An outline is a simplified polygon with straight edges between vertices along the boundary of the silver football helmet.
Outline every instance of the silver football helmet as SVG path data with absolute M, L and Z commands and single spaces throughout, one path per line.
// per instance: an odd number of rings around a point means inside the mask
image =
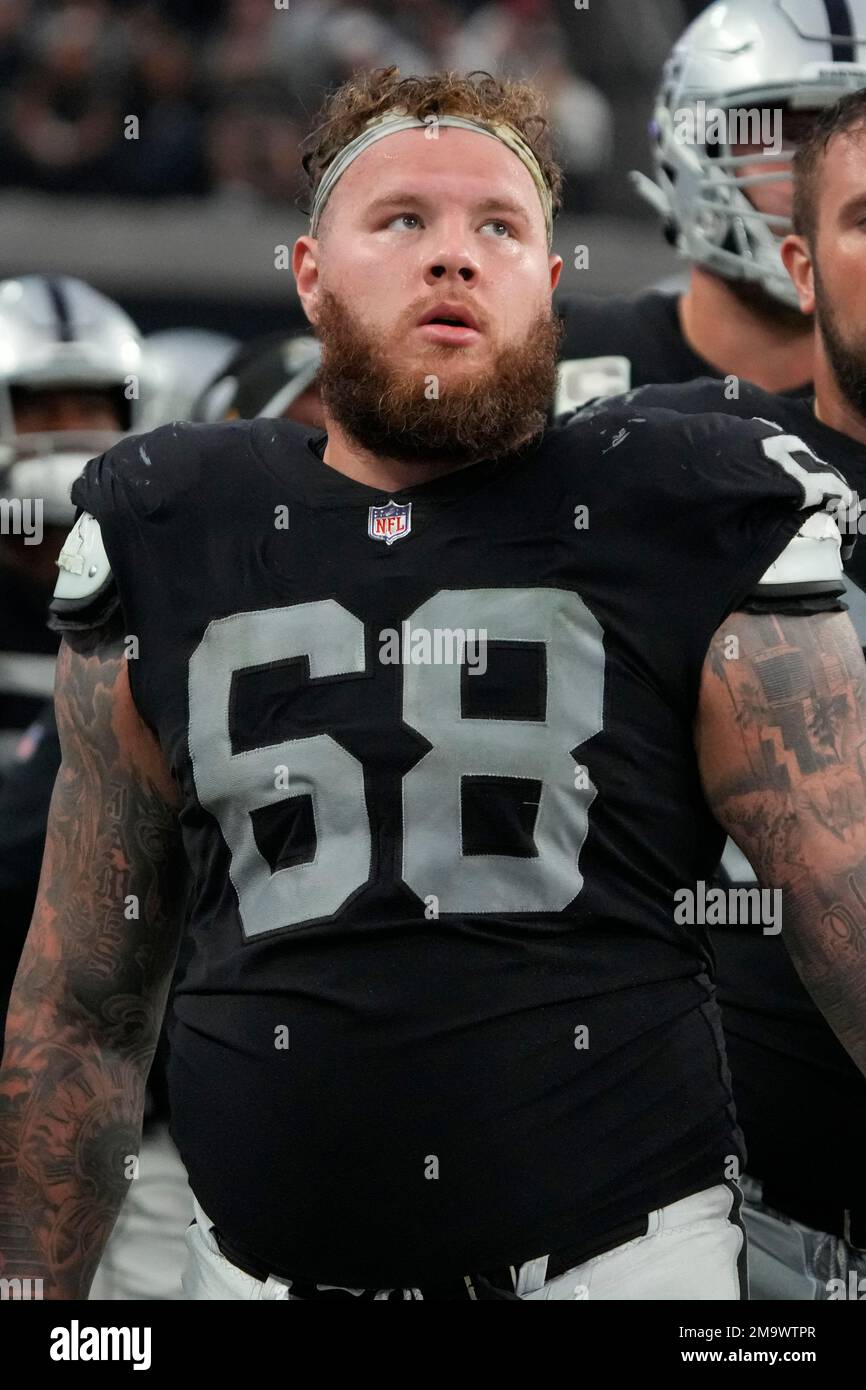
M 193 407 L 201 392 L 223 368 L 238 348 L 238 341 L 230 336 L 208 330 L 195 328 L 179 328 L 157 332 L 148 336 L 145 342 L 145 350 L 152 377 L 152 387 L 145 406 L 143 428 L 150 429 L 178 419 L 188 420 L 193 418 Z
M 314 382 L 321 366 L 321 348 L 318 340 L 307 334 L 277 334 L 265 335 L 246 344 L 228 361 L 200 395 L 192 418 L 206 422 L 244 418 L 279 418 L 289 415 L 295 402 Z
M 0 281 L 0 496 L 40 499 L 46 525 L 69 526 L 75 517 L 68 490 L 88 460 L 108 448 L 126 431 L 140 428 L 142 398 L 147 389 L 143 374 L 141 337 L 135 325 L 120 306 L 84 282 L 68 276 L 31 274 Z M 103 390 L 116 400 L 118 430 L 23 432 L 16 425 L 14 395 L 16 388 L 33 394 L 58 388 Z
M 713 123 L 713 112 L 781 111 L 794 116 L 832 104 L 847 92 L 866 87 L 866 0 L 716 0 L 693 22 L 676 43 L 665 66 L 651 126 L 655 180 L 636 172 L 631 176 L 639 191 L 663 217 L 669 238 L 681 254 L 727 278 L 757 281 L 774 299 L 796 307 L 798 300 L 779 256 L 780 240 L 790 229 L 789 218 L 758 210 L 748 195 L 752 189 L 790 178 L 791 138 L 784 137 L 779 152 L 734 156 L 730 137 L 732 121 Z M 741 169 L 758 164 L 762 172 L 743 176 Z

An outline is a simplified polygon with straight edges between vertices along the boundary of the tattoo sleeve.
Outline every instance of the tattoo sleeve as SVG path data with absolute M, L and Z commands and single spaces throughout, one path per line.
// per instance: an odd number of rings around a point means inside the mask
M 81 634 L 64 638 L 58 660 L 55 701 L 63 758 L 53 791 L 37 902 L 10 1001 L 0 1085 L 0 1273 L 7 1278 L 42 1278 L 45 1298 L 84 1298 L 134 1172 L 142 1122 L 145 1083 L 157 1041 L 179 942 L 183 864 L 177 817 L 178 792 L 154 737 L 133 706 L 121 638 Z
M 827 613 L 808 616 L 752 615 L 736 613 L 716 633 L 704 666 L 695 739 L 705 794 L 716 817 L 748 858 L 763 886 L 782 890 L 782 935 L 800 977 L 851 1056 L 866 1074 L 866 669 L 861 648 L 847 613 Z

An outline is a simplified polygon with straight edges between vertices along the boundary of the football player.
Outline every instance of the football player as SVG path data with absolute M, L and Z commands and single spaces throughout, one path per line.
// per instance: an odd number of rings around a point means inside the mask
M 138 330 L 120 306 L 83 282 L 71 277 L 33 274 L 0 281 L 0 506 L 0 768 L 2 774 L 15 761 L 18 742 L 51 694 L 57 639 L 45 626 L 46 606 L 55 583 L 57 555 L 74 516 L 68 490 L 87 459 L 125 430 L 141 428 L 142 347 Z
M 324 423 L 317 378 L 321 355 L 318 340 L 308 334 L 273 333 L 257 338 L 242 346 L 207 385 L 196 402 L 192 418 L 202 422 L 237 419 L 284 418 L 320 428 Z
M 716 0 L 690 25 L 673 49 L 664 71 L 652 121 L 654 179 L 634 174 L 638 188 L 662 216 L 666 236 L 690 265 L 684 294 L 652 290 L 633 297 L 572 296 L 558 301 L 565 329 L 555 411 L 644 384 L 690 380 L 698 376 L 735 374 L 773 391 L 801 391 L 812 378 L 811 320 L 802 314 L 778 251 L 791 227 L 790 154 L 808 132 L 818 110 L 834 103 L 843 92 L 866 86 L 866 0 L 839 0 L 831 5 L 814 0 Z
M 195 419 L 194 409 L 201 392 L 222 370 L 239 349 L 238 340 L 205 328 L 167 328 L 149 335 L 143 343 L 151 372 L 151 383 L 142 424 L 144 431 L 178 419 Z
M 164 427 L 92 459 L 74 489 L 82 513 L 64 548 L 53 610 L 65 633 L 56 695 L 63 750 L 37 907 L 12 1001 L 0 1095 L 0 1232 L 6 1275 L 39 1275 L 54 1298 L 81 1294 L 121 1201 L 140 1122 L 141 1098 L 181 932 L 174 887 L 189 862 L 191 960 L 176 993 L 171 1065 L 172 1123 L 197 1201 L 185 1286 L 192 1299 L 738 1299 L 744 1253 L 733 1172 L 740 1158 L 704 929 L 706 881 L 728 828 L 760 871 L 768 924 L 784 895 L 785 939 L 831 1023 L 866 1070 L 864 924 L 855 884 L 866 854 L 864 658 L 841 602 L 838 530 L 851 494 L 836 472 L 765 422 L 619 407 L 548 430 L 558 340 L 551 298 L 562 264 L 551 245 L 561 183 L 532 86 L 452 73 L 402 79 L 394 68 L 355 77 L 330 96 L 305 158 L 312 194 L 310 231 L 293 248 L 298 294 L 321 339 L 326 433 L 278 420 Z M 833 759 L 810 728 L 812 692 L 833 704 Z M 786 700 L 761 708 L 749 691 L 771 667 Z
M 29 653 L 29 665 L 38 671 L 37 660 L 48 664 L 47 679 L 27 689 L 22 678 L 22 653 L 0 653 L 0 672 L 16 692 L 16 710 L 30 711 L 29 727 L 19 737 L 0 792 L 0 892 L 4 908 L 0 946 L 0 1037 L 4 1029 L 8 998 L 36 895 L 50 799 L 62 755 L 50 692 L 57 638 L 46 626 L 47 606 L 57 573 L 56 558 L 75 514 L 68 490 L 88 458 L 132 429 L 139 430 L 154 420 L 164 388 L 164 375 L 157 379 L 136 328 L 121 307 L 85 283 L 66 276 L 29 275 L 0 283 L 0 319 L 6 347 L 5 376 L 0 384 L 6 492 L 13 498 L 29 499 L 41 507 L 44 524 L 39 544 L 31 545 L 12 534 L 5 542 L 3 634 L 24 632 L 31 648 L 49 649 L 40 659 Z M 93 1283 L 91 1296 L 100 1299 L 181 1297 L 178 1251 L 191 1210 L 185 1173 L 169 1136 L 162 1058 L 149 1077 L 145 1129 L 132 1194 L 109 1241 Z
M 745 1133 L 749 1159 L 744 1216 L 749 1237 L 751 1298 L 834 1298 L 852 1270 L 866 1276 L 866 1191 L 861 1156 L 866 1146 L 866 1084 L 822 1019 L 792 969 L 781 942 L 728 928 L 713 934 L 727 1045 L 739 1118 Z M 814 393 L 810 397 L 774 396 L 744 381 L 705 378 L 687 385 L 643 387 L 629 395 L 632 409 L 654 406 L 700 412 L 720 410 L 772 421 L 780 431 L 797 434 L 816 452 L 835 463 L 860 495 L 866 494 L 866 339 L 862 329 L 866 275 L 866 91 L 859 91 L 822 113 L 795 158 L 794 226 L 797 232 L 786 239 L 780 251 L 814 333 Z M 866 554 L 856 546 L 848 567 L 846 599 L 862 643 L 866 643 Z
M 4 907 L 0 946 L 0 1030 L 5 1020 L 6 1001 L 34 905 L 50 791 L 61 758 L 50 700 L 59 638 L 46 627 L 47 607 L 57 577 L 56 558 L 75 514 L 68 490 L 88 458 L 117 439 L 123 430 L 139 428 L 139 393 L 136 388 L 141 360 L 141 341 L 137 328 L 117 304 L 76 278 L 33 274 L 0 281 L 0 664 L 0 891 Z

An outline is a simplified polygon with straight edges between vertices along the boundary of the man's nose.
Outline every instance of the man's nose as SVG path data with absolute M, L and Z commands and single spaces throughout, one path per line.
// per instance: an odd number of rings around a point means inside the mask
M 452 279 L 471 284 L 478 278 L 479 272 L 478 262 L 466 245 L 466 236 L 455 229 L 452 233 L 444 233 L 435 251 L 430 255 L 425 270 L 425 279 L 431 284 Z

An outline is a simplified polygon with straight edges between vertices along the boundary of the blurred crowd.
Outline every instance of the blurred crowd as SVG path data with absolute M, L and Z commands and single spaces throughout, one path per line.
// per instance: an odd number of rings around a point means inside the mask
M 209 196 L 240 204 L 281 204 L 300 196 L 299 143 L 326 91 L 358 68 L 397 63 L 407 74 L 447 67 L 531 78 L 545 89 L 573 196 L 591 202 L 593 181 L 610 163 L 618 83 L 627 85 L 644 69 L 656 72 L 660 56 L 694 7 L 679 0 L 651 0 L 650 5 L 608 0 L 579 14 L 572 0 L 274 0 L 0 0 L 0 186 L 126 197 Z

